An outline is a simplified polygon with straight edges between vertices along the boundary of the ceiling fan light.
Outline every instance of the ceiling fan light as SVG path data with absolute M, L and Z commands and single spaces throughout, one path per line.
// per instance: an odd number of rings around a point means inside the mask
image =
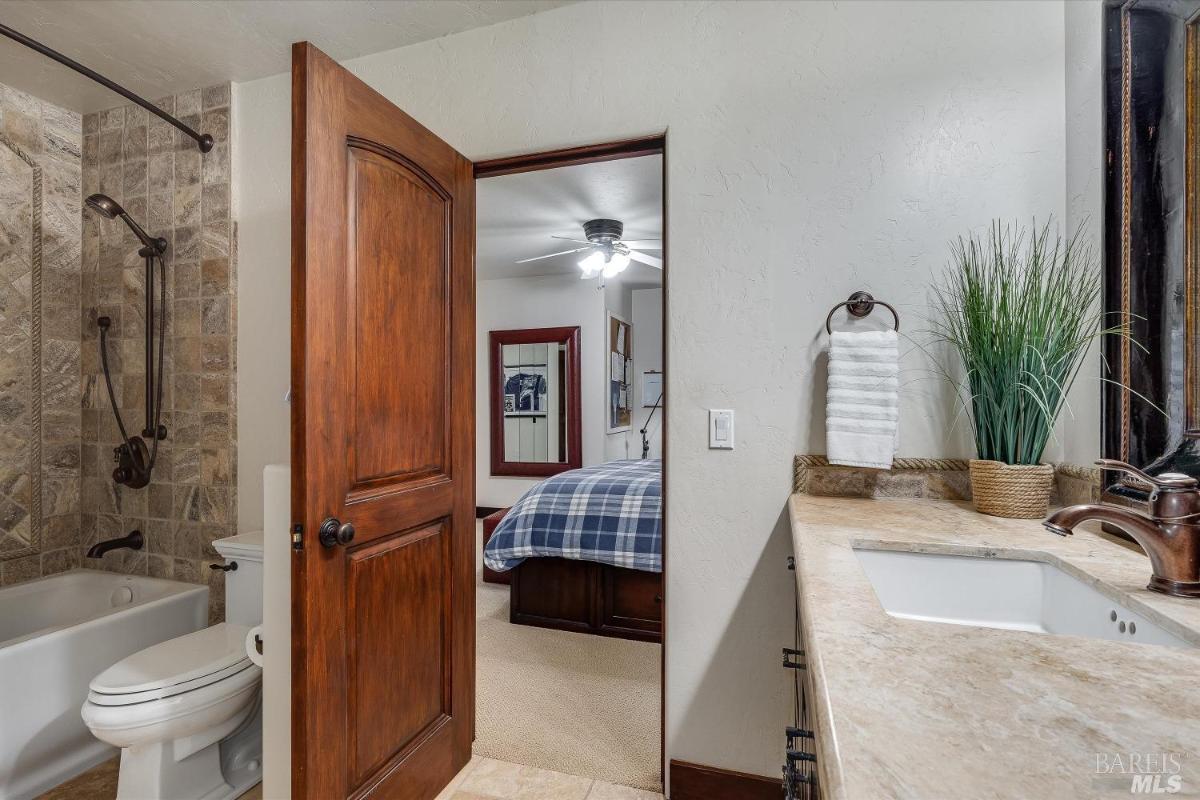
M 583 278 L 589 278 L 605 269 L 606 265 L 605 263 L 604 254 L 597 250 L 578 262 L 579 267 L 583 273 Z
M 605 264 L 602 274 L 604 278 L 611 278 L 624 271 L 628 266 L 630 262 L 629 256 L 619 253 L 614 253 L 606 266 Z

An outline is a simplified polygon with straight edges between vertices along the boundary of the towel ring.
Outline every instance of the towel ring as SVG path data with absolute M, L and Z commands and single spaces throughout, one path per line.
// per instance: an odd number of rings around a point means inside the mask
M 900 329 L 900 325 L 898 313 L 894 307 L 886 302 L 874 299 L 870 293 L 863 291 L 856 291 L 847 300 L 837 304 L 830 310 L 825 323 L 827 333 L 832 334 L 831 322 L 834 314 L 838 309 L 844 306 L 850 315 L 860 318 L 868 316 L 877 304 L 886 308 L 892 313 L 894 320 L 894 328 L 897 333 Z

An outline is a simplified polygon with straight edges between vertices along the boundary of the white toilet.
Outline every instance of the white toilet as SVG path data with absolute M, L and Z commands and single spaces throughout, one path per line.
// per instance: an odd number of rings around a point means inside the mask
M 257 531 L 212 542 L 230 569 L 225 574 L 226 622 L 154 645 L 120 661 L 94 678 L 81 715 L 96 738 L 122 749 L 117 800 L 227 800 L 239 796 L 261 779 L 262 736 L 260 691 L 262 670 L 247 653 L 247 635 L 262 619 L 262 533 Z

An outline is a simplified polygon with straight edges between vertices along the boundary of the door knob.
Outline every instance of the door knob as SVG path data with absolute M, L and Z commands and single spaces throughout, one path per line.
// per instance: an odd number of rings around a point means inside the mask
M 330 517 L 324 520 L 319 529 L 319 540 L 322 546 L 329 548 L 339 545 L 346 545 L 353 540 L 355 533 L 354 527 L 350 522 L 342 523 L 335 518 Z

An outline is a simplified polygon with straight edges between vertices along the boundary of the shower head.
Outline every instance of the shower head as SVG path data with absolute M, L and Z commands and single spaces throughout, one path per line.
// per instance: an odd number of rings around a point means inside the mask
M 110 219 L 125 215 L 124 209 L 111 198 L 106 195 L 97 193 L 89 196 L 86 200 L 86 204 L 93 210 Z
M 108 219 L 122 219 L 142 243 L 145 248 L 152 250 L 154 254 L 161 255 L 167 249 L 167 243 L 165 239 L 152 237 L 134 221 L 116 201 L 106 195 L 97 193 L 89 196 L 86 200 L 86 205 L 90 208 Z

